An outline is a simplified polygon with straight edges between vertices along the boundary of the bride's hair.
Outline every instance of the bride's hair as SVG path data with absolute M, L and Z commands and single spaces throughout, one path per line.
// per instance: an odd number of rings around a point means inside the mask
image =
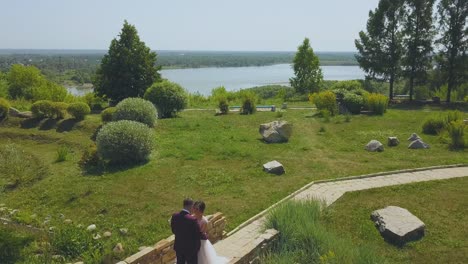
M 193 206 L 195 208 L 201 212 L 204 213 L 206 206 L 204 202 L 200 200 L 201 201 L 196 201 Z

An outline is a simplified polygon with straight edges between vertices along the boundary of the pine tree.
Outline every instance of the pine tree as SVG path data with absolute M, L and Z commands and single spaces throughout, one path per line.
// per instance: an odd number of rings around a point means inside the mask
M 302 45 L 299 46 L 296 54 L 293 61 L 293 66 L 295 77 L 290 78 L 290 83 L 293 88 L 298 92 L 302 94 L 310 93 L 319 91 L 320 86 L 323 80 L 323 77 L 318 58 L 314 53 L 312 48 L 311 48 L 309 39 L 305 38 Z
M 121 32 L 118 38 L 112 40 L 108 53 L 103 58 L 101 64 L 96 73 L 94 81 L 95 92 L 99 95 L 111 99 L 114 104 L 128 97 L 142 97 L 147 89 L 156 81 L 161 78 L 158 72 L 159 68 L 155 66 L 157 56 L 155 52 L 151 52 L 150 48 L 146 46 L 144 42 L 140 41 L 136 28 L 125 21 Z

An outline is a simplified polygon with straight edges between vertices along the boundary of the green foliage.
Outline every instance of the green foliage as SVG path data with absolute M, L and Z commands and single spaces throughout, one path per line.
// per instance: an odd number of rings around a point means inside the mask
M 96 93 L 100 96 L 108 98 L 115 102 L 119 102 L 124 99 L 130 97 L 142 97 L 149 86 L 161 78 L 158 72 L 159 68 L 155 66 L 156 62 L 156 53 L 151 51 L 139 37 L 136 28 L 125 21 L 121 32 L 118 39 L 113 39 L 108 52 L 102 59 L 100 67 L 97 70 L 95 78 L 93 82 Z
M 9 112 L 10 105 L 8 101 L 5 99 L 0 97 L 0 120 L 4 119 L 8 116 Z
M 271 253 L 262 259 L 261 263 L 272 263 L 276 264 L 285 263 L 382 263 L 384 262 L 374 249 L 374 248 L 367 244 L 355 245 L 351 239 L 344 238 L 331 230 L 327 229 L 323 219 L 327 209 L 323 209 L 318 201 L 298 202 L 290 201 L 283 204 L 274 209 L 267 217 L 266 228 L 273 228 L 279 231 L 279 237 L 277 242 L 273 245 Z
M 97 146 L 94 144 L 85 149 L 82 155 L 78 164 L 81 168 L 87 171 L 92 171 L 93 169 L 97 169 L 102 165 L 102 161 L 97 150 Z
M 130 120 L 142 123 L 150 127 L 154 127 L 156 123 L 157 115 L 157 111 L 154 105 L 149 101 L 139 98 L 127 98 L 122 101 L 116 106 L 116 110 L 113 114 L 113 120 L 117 121 L 122 120 Z
M 90 108 L 86 103 L 78 102 L 77 103 L 73 103 L 68 106 L 67 111 L 74 119 L 78 120 L 82 120 L 86 117 L 85 116 L 91 113 L 91 109 Z
M 240 95 L 242 104 L 240 111 L 241 114 L 246 115 L 254 114 L 256 111 L 256 102 L 257 98 L 255 94 L 255 93 L 248 91 L 241 91 Z
M 343 102 L 346 108 L 353 114 L 359 114 L 361 110 L 364 105 L 364 100 L 362 96 L 352 93 L 349 92 L 344 95 Z
M 417 86 L 414 88 L 415 98 L 417 100 L 425 100 L 429 98 L 430 97 L 430 93 L 428 88 L 425 86 Z
M 61 119 L 65 118 L 67 112 L 68 104 L 63 102 L 52 102 L 52 109 L 53 117 L 54 115 L 57 119 Z
M 455 110 L 456 111 L 451 111 L 447 112 L 445 119 L 445 124 L 446 128 L 451 122 L 463 121 L 464 119 L 464 115 L 461 111 Z
M 346 81 L 339 81 L 334 83 L 329 89 L 332 90 L 344 90 L 350 92 L 361 90 L 363 90 L 364 87 L 363 87 L 362 83 L 356 80 L 348 80 Z
M 109 107 L 105 109 L 101 112 L 101 119 L 103 123 L 110 122 L 113 120 L 113 114 L 115 113 L 116 109 L 116 107 Z
M 32 241 L 32 237 L 28 236 L 24 236 L 3 227 L 0 227 L 0 263 L 7 264 L 12 264 L 16 263 L 21 260 L 21 250 L 28 245 Z
M 430 117 L 425 120 L 422 126 L 422 130 L 424 134 L 428 134 L 435 135 L 439 134 L 444 128 L 445 127 L 445 123 L 444 119 L 439 116 L 432 116 L 434 117 Z
M 319 111 L 323 110 L 327 110 L 333 116 L 338 113 L 338 111 L 336 101 L 336 96 L 333 92 L 329 91 L 322 91 L 324 92 L 315 93 L 310 96 L 309 99 L 312 103 L 316 105 L 316 106 Z
M 0 188 L 11 189 L 24 185 L 29 184 L 40 179 L 45 176 L 48 170 L 41 160 L 41 159 L 25 151 L 17 145 L 9 143 L 0 145 L 0 167 Z
M 111 122 L 103 126 L 99 133 L 98 133 L 96 141 L 98 152 L 102 158 L 116 164 L 134 164 L 149 160 L 148 159 L 153 147 L 153 135 L 152 130 L 142 123 L 128 120 L 123 120 L 115 122 Z
M 229 110 L 229 105 L 227 99 L 228 98 L 222 97 L 218 97 L 218 107 L 221 113 L 224 114 L 228 114 Z
M 177 113 L 185 108 L 187 104 L 187 95 L 185 90 L 179 85 L 175 83 L 166 80 L 162 80 L 164 81 L 154 83 L 145 93 L 144 98 L 152 102 L 156 106 L 160 118 L 168 118 L 175 117 Z
M 57 149 L 56 158 L 56 162 L 62 162 L 67 160 L 70 152 L 69 148 L 65 146 L 61 146 Z
M 55 112 L 54 107 L 52 102 L 48 100 L 41 100 L 32 104 L 31 109 L 31 111 L 34 117 L 41 118 L 52 118 Z
M 102 110 L 107 104 L 103 98 L 101 97 L 100 97 L 94 93 L 88 93 L 83 96 L 84 103 L 85 102 L 91 109 L 92 110 Z
M 82 256 L 85 252 L 86 253 L 103 250 L 103 243 L 99 240 L 94 240 L 91 233 L 86 230 L 87 229 L 77 227 L 72 225 L 66 225 L 57 229 L 57 231 L 52 235 L 50 243 L 52 248 L 56 253 L 71 259 Z
M 443 85 L 437 89 L 436 89 L 432 92 L 432 96 L 441 98 L 441 100 L 447 96 L 448 92 L 448 86 L 449 85 L 445 84 Z M 450 94 L 450 101 L 452 101 L 452 102 L 457 100 L 459 95 L 457 90 L 452 90 Z
M 372 93 L 368 95 L 367 100 L 367 106 L 369 110 L 375 114 L 379 115 L 383 115 L 386 111 L 388 106 L 388 97 L 384 96 L 385 95 Z
M 293 66 L 295 77 L 290 78 L 290 84 L 298 93 L 305 94 L 319 91 L 323 78 L 322 72 L 320 66 L 319 58 L 314 54 L 313 50 L 310 45 L 309 39 L 305 38 L 303 42 L 299 47 L 293 61 Z
M 6 74 L 0 71 L 0 97 L 7 98 L 8 96 L 8 83 Z
M 447 129 L 448 132 L 451 139 L 451 147 L 455 149 L 463 149 L 465 146 L 464 136 L 464 132 L 466 125 L 465 125 L 463 120 L 458 120 L 456 121 L 452 121 L 448 124 Z
M 467 103 L 468 103 L 468 95 L 464 97 L 464 102 Z

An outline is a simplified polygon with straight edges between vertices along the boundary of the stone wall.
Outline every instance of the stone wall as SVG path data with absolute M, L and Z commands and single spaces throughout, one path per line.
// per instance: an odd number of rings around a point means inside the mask
M 117 263 L 118 264 L 173 264 L 175 260 L 176 256 L 174 249 L 173 251 L 174 241 L 174 237 L 173 235 L 169 237 L 158 242 L 152 247 L 148 247 L 129 257 L 124 260 Z M 208 225 L 208 231 L 209 239 L 213 244 L 222 239 L 223 239 L 226 234 L 224 230 L 226 223 L 226 219 L 223 214 L 218 212 L 211 216 L 207 216 L 209 222 Z

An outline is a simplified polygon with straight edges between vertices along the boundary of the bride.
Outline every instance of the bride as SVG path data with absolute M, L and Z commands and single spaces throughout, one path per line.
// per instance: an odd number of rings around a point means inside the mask
M 193 215 L 197 220 L 201 230 L 204 235 L 206 239 L 201 239 L 201 246 L 198 255 L 198 264 L 223 264 L 228 263 L 228 259 L 223 257 L 218 256 L 216 252 L 214 247 L 208 239 L 207 230 L 208 222 L 204 215 L 205 207 L 205 203 L 202 201 L 196 201 L 193 206 Z

